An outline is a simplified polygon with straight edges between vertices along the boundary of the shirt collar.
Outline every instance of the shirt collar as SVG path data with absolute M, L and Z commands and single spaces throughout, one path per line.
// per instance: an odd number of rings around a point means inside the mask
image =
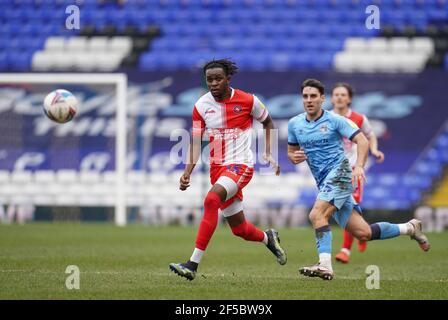
M 322 108 L 322 112 L 320 116 L 314 120 L 312 121 L 308 120 L 306 114 L 305 116 L 305 120 L 309 123 L 313 122 L 314 123 L 316 122 L 323 117 L 323 116 L 326 111 L 323 109 Z

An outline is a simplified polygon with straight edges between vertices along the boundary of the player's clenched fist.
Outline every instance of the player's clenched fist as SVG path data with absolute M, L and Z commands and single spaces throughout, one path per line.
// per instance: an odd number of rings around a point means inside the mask
M 186 190 L 190 185 L 190 175 L 185 173 L 181 176 L 180 181 L 180 190 Z
M 294 164 L 298 164 L 308 159 L 303 149 L 299 149 L 301 150 L 297 150 L 292 153 L 289 154 L 290 159 Z

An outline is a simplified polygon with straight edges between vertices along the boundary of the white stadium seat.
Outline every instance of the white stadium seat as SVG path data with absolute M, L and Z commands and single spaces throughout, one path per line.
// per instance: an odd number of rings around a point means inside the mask
M 119 53 L 117 54 L 113 53 L 109 53 L 101 56 L 102 57 L 97 58 L 96 69 L 100 71 L 111 71 L 117 69 L 120 65 L 123 58 L 123 55 Z
M 95 53 L 87 52 L 81 52 L 77 54 L 75 60 L 74 58 L 75 69 L 83 71 L 88 71 L 93 70 L 96 68 L 97 64 L 97 56 Z
M 366 49 L 367 51 L 367 43 L 365 39 L 363 38 L 347 38 L 344 43 L 344 51 L 357 52 L 364 52 Z
M 107 44 L 108 50 L 112 51 L 113 52 L 117 52 L 124 53 L 126 56 L 132 49 L 132 40 L 130 37 L 122 36 L 117 36 L 119 37 L 114 37 L 109 40 Z
M 36 171 L 34 174 L 34 181 L 38 183 L 50 183 L 56 181 L 56 175 L 54 171 L 50 170 L 43 170 L 39 171 Z
M 127 181 L 130 183 L 140 184 L 144 184 L 146 180 L 146 175 L 145 171 L 131 171 L 127 173 Z
M 78 37 L 72 37 L 66 41 L 66 50 L 70 52 L 78 52 L 87 50 L 88 38 L 86 37 L 76 36 Z
M 355 65 L 353 61 L 353 56 L 355 55 L 351 52 L 346 51 L 342 51 L 335 54 L 333 62 L 333 65 L 336 70 L 342 72 L 353 72 L 355 69 Z
M 32 180 L 32 172 L 28 171 L 13 171 L 11 175 L 11 181 L 15 183 L 24 184 L 30 183 Z
M 66 206 L 76 206 L 78 203 L 77 199 L 75 196 L 71 195 L 61 194 L 60 196 L 56 197 L 55 201 L 55 205 Z
M 386 38 L 373 38 L 368 41 L 367 42 L 367 47 L 370 52 L 383 52 L 388 50 L 389 48 L 389 44 Z
M 391 51 L 394 52 L 408 52 L 410 49 L 411 48 L 409 39 L 407 38 L 403 38 L 399 37 L 401 38 L 393 38 L 389 40 L 389 46 Z
M 152 173 L 148 176 L 150 183 L 165 183 L 168 179 L 168 174 L 160 173 Z
M 53 36 L 48 38 L 47 39 L 44 46 L 44 47 L 46 51 L 57 51 L 61 52 L 65 50 L 66 43 L 66 39 L 63 37 Z
M 405 72 L 409 72 L 413 73 L 422 71 L 424 69 L 427 59 L 427 58 L 425 54 L 413 53 L 412 54 L 408 53 L 407 54 L 403 54 L 398 61 L 400 65 L 400 70 Z
M 8 184 L 10 180 L 10 175 L 9 171 L 5 170 L 0 170 L 0 185 L 3 184 Z
M 87 184 L 91 184 L 96 183 L 100 181 L 100 173 L 96 171 L 81 171 L 79 175 L 81 183 Z
M 72 53 L 64 52 L 60 52 L 62 53 L 53 53 L 51 54 L 53 62 L 52 69 L 57 70 L 69 70 L 74 68 L 76 59 L 75 61 L 76 54 Z
M 73 183 L 78 182 L 79 177 L 78 176 L 78 172 L 75 170 L 63 169 L 65 170 L 60 170 L 56 172 L 57 181 L 61 183 Z
M 388 53 L 378 53 L 375 58 L 377 62 L 377 70 L 383 72 L 395 72 L 399 71 L 399 61 L 397 60 L 400 56 L 396 54 Z
M 87 48 L 92 52 L 98 53 L 101 52 L 107 52 L 108 48 L 108 41 L 107 37 L 103 37 L 97 36 L 99 37 L 94 37 L 90 38 L 87 44 Z
M 33 204 L 37 206 L 48 206 L 55 205 L 57 197 L 55 197 L 49 194 L 39 194 L 32 197 Z
M 432 39 L 427 37 L 418 37 L 411 39 L 410 44 L 410 45 L 413 52 L 422 52 L 427 54 L 428 56 L 433 54 L 434 50 L 434 43 Z
M 110 184 L 111 184 L 115 183 L 116 175 L 117 174 L 113 171 L 106 171 L 101 175 L 103 182 Z
M 353 61 L 355 70 L 358 71 L 367 73 L 371 73 L 376 71 L 377 69 L 378 62 L 376 59 L 376 54 L 371 52 L 370 53 L 360 54 L 353 56 Z
M 46 71 L 52 69 L 53 64 L 53 60 L 51 55 L 46 51 L 38 51 L 33 55 L 32 62 L 32 69 L 38 71 Z
M 426 62 L 434 51 L 434 43 L 432 39 L 424 37 L 420 37 L 411 39 L 400 37 L 390 39 L 382 38 L 374 38 L 367 40 L 360 38 L 350 38 L 346 39 L 343 51 L 338 52 L 334 55 L 333 66 L 337 71 L 344 72 L 408 72 L 416 73 L 424 69 Z

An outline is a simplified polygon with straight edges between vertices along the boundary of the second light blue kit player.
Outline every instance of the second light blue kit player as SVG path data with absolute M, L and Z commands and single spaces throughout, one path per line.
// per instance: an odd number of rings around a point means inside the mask
M 367 140 L 356 125 L 350 120 L 322 109 L 322 105 L 325 100 L 324 87 L 320 81 L 313 79 L 306 79 L 301 86 L 301 91 L 305 112 L 294 117 L 288 122 L 288 157 L 293 164 L 298 164 L 306 160 L 318 186 L 318 195 L 309 217 L 315 231 L 319 262 L 311 267 L 304 267 L 298 270 L 301 274 L 311 277 L 319 277 L 326 280 L 332 280 L 334 275 L 331 260 L 332 236 L 329 220 L 332 216 L 339 225 L 361 241 L 385 239 L 406 235 L 417 241 L 422 250 L 428 251 L 430 246 L 427 237 L 423 234 L 421 221 L 414 219 L 404 224 L 393 224 L 386 222 L 375 223 L 370 225 L 363 219 L 361 208 L 355 202 L 352 196 L 354 185 L 365 182 L 364 168 L 367 158 L 369 145 Z M 353 171 L 344 153 L 343 146 L 343 136 L 358 144 L 357 159 Z

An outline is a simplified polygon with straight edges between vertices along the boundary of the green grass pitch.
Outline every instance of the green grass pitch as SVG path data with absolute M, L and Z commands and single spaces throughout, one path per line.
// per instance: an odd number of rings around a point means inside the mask
M 196 279 L 191 282 L 170 272 L 168 266 L 169 262 L 184 262 L 192 252 L 197 227 L 151 227 L 135 225 L 121 228 L 106 224 L 36 224 L 0 226 L 0 299 L 220 299 L 404 299 L 448 299 L 448 233 L 428 234 L 432 247 L 426 254 L 408 237 L 371 242 L 364 253 L 357 252 L 355 244 L 351 262 L 347 265 L 334 264 L 335 278 L 332 282 L 314 278 L 307 278 L 298 275 L 298 267 L 315 263 L 317 258 L 313 231 L 309 228 L 279 230 L 281 240 L 288 254 L 288 263 L 284 266 L 278 265 L 274 257 L 262 244 L 246 242 L 234 236 L 226 226 L 218 228 L 203 259 Z M 80 270 L 80 290 L 68 290 L 65 285 L 67 275 L 65 271 L 68 265 L 77 265 Z M 366 267 L 370 265 L 377 265 L 380 270 L 380 289 L 366 289 Z M 337 251 L 342 240 L 340 228 L 333 227 L 333 253 Z

